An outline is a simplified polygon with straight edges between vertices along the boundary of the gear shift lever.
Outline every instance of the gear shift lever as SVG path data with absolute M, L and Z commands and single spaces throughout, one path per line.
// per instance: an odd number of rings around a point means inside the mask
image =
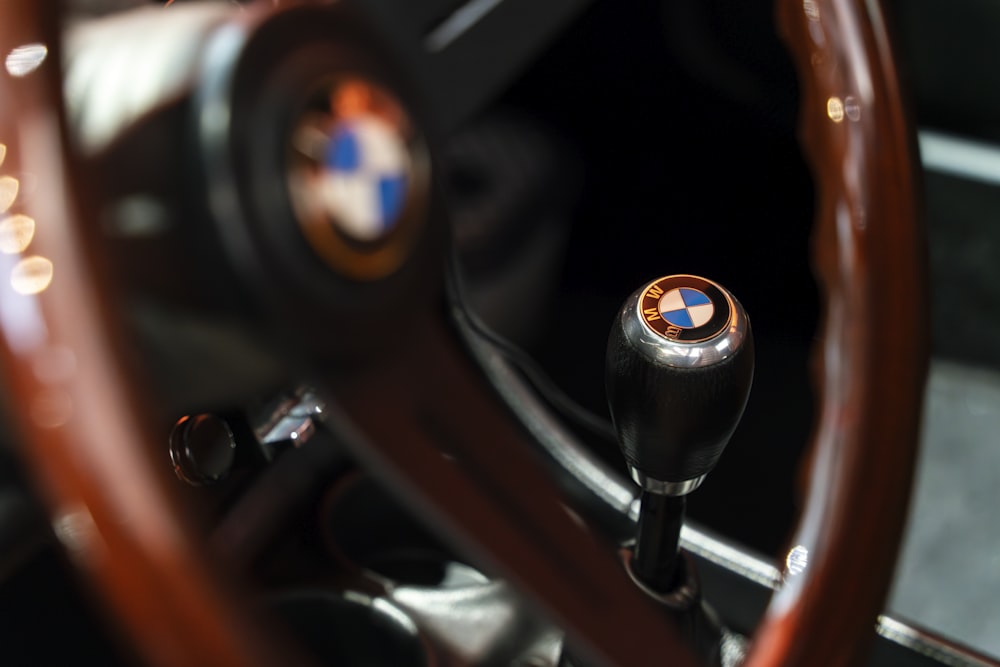
M 638 580 L 658 592 L 671 589 L 685 496 L 698 487 L 717 462 L 742 415 L 748 396 L 754 369 L 753 342 L 749 321 L 742 307 L 729 292 L 714 282 L 688 274 L 661 277 L 633 293 L 623 305 L 609 337 L 606 365 L 606 387 L 613 421 L 631 476 L 642 489 L 638 532 L 632 569 Z

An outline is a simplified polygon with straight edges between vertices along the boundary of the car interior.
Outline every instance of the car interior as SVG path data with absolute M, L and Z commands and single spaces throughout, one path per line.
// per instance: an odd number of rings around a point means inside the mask
M 256 0 L 69 0 L 0 8 L 0 242 L 2 362 L 0 452 L 0 665 L 137 664 L 522 665 L 1000 665 L 1000 525 L 994 516 L 1000 479 L 1000 271 L 1000 88 L 991 85 L 1000 5 L 986 0 L 637 0 Z M 686 300 L 666 310 L 660 297 L 675 288 Z

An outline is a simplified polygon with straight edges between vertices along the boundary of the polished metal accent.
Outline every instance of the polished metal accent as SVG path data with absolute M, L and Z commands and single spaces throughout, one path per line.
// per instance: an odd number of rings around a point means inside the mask
M 301 416 L 291 415 L 280 420 L 273 429 L 268 432 L 262 440 L 262 444 L 269 445 L 287 442 L 298 445 L 310 439 L 316 430 L 311 418 Z
M 649 492 L 661 495 L 676 496 L 681 496 L 689 494 L 698 488 L 707 476 L 707 473 L 698 477 L 678 482 L 670 482 L 658 480 L 647 476 L 641 471 L 634 467 L 630 466 L 629 470 L 632 478 L 640 487 Z
M 291 394 L 283 396 L 271 404 L 256 421 L 253 426 L 254 434 L 264 455 L 268 460 L 272 460 L 280 450 L 289 447 L 299 447 L 314 435 L 317 421 L 322 421 L 326 403 L 319 393 L 309 387 L 301 387 Z
M 232 429 L 224 419 L 216 415 L 206 413 L 197 415 L 182 417 L 174 426 L 169 436 L 169 454 L 176 476 L 182 481 L 192 486 L 200 486 L 217 482 L 225 478 L 231 470 L 235 460 L 236 441 Z
M 879 635 L 917 653 L 949 667 L 996 667 L 997 662 L 956 645 L 940 641 L 937 637 L 912 625 L 903 622 L 886 615 L 879 615 L 876 628 Z
M 741 577 L 773 591 L 778 589 L 782 583 L 781 571 L 762 556 L 752 553 L 744 547 L 732 544 L 726 540 L 712 535 L 709 531 L 695 526 L 689 521 L 681 529 L 681 548 L 690 553 L 727 570 Z
M 646 325 L 640 306 L 640 297 L 653 281 L 631 295 L 623 307 L 621 321 L 626 339 L 642 354 L 650 360 L 660 364 L 677 368 L 701 368 L 714 365 L 734 355 L 742 346 L 747 337 L 749 326 L 748 317 L 739 302 L 722 286 L 702 278 L 716 287 L 724 294 L 728 302 L 730 313 L 728 325 L 719 333 L 710 339 L 696 343 L 674 342 L 653 331 Z
M 431 52 L 439 52 L 444 50 L 472 28 L 487 14 L 501 4 L 502 0 L 470 0 L 463 4 L 428 34 L 424 41 L 425 48 Z
M 326 401 L 314 390 L 310 388 L 304 388 L 297 392 L 298 400 L 290 407 L 288 412 L 289 416 L 316 418 L 321 421 L 325 409 Z

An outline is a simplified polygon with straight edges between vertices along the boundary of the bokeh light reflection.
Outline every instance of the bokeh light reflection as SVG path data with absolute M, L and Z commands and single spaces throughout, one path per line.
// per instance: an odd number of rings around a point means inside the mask
M 51 284 L 54 272 L 53 263 L 48 259 L 37 255 L 24 258 L 18 262 L 11 272 L 10 281 L 11 287 L 17 292 L 24 295 L 32 295 L 41 293 Z
M 35 221 L 27 215 L 18 214 L 0 221 L 0 253 L 9 254 L 17 254 L 23 252 L 31 242 L 35 232 Z
M 8 176 L 2 176 L 0 179 L 0 214 L 7 212 L 16 200 L 20 187 L 18 179 Z
M 810 21 L 817 22 L 820 20 L 820 10 L 815 0 L 803 0 L 803 12 Z
M 795 576 L 801 574 L 806 568 L 808 564 L 808 549 L 802 545 L 797 545 L 788 552 L 786 559 L 786 576 Z
M 830 97 L 827 102 L 827 115 L 834 123 L 839 123 L 843 121 L 845 115 L 845 111 L 843 101 L 838 97 Z
M 47 47 L 43 44 L 37 43 L 33 43 L 14 48 L 7 56 L 5 62 L 5 67 L 9 74 L 15 77 L 23 77 L 37 69 L 46 59 L 48 52 Z
M 860 120 L 861 112 L 861 106 L 854 97 L 849 96 L 844 99 L 844 105 L 845 113 L 848 119 L 853 122 L 857 122 Z

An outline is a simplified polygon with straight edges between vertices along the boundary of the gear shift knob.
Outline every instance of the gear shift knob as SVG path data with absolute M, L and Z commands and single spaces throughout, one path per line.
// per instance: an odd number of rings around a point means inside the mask
M 741 305 L 726 289 L 711 281 L 691 275 L 674 275 L 656 279 L 628 297 L 610 333 L 606 361 L 606 386 L 612 418 L 632 477 L 646 492 L 663 495 L 685 495 L 696 488 L 716 464 L 739 421 L 747 401 L 754 370 L 753 340 L 748 318 Z

